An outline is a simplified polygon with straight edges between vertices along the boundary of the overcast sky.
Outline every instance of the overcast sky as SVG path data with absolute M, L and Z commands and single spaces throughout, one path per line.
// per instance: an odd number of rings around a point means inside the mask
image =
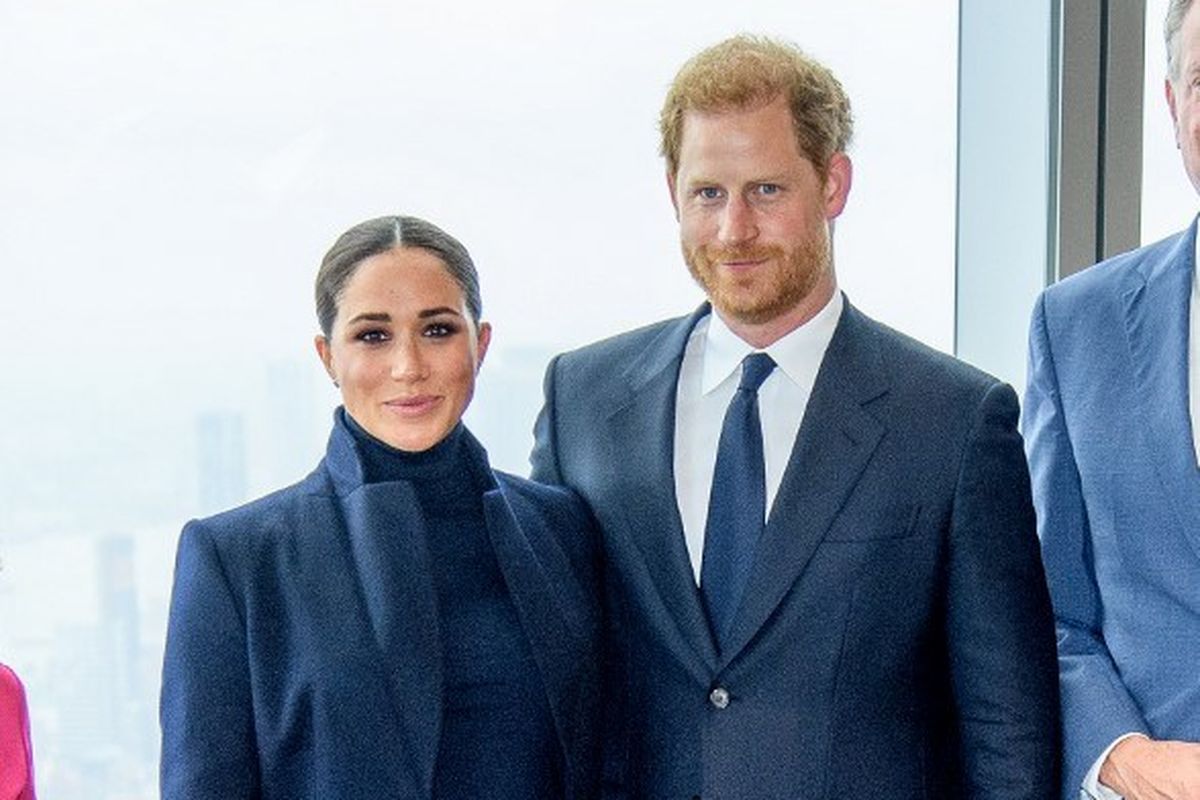
M 480 266 L 499 345 L 548 341 L 567 346 L 689 308 L 700 299 L 681 265 L 657 147 L 656 115 L 666 85 L 681 62 L 697 48 L 739 30 L 765 31 L 793 39 L 830 64 L 846 84 L 858 116 L 856 183 L 837 243 L 843 281 L 856 301 L 934 344 L 948 347 L 952 242 L 956 2 L 952 0 L 838 4 L 782 2 L 756 4 L 531 2 L 492 4 L 180 2 L 3 2 L 0 6 L 0 249 L 5 278 L 0 313 L 18 335 L 0 346 L 41 363 L 64 347 L 93 361 L 137 357 L 199 359 L 201 353 L 308 356 L 312 330 L 311 279 L 321 255 L 340 231 L 365 217 L 399 211 L 427 216 L 464 240 Z

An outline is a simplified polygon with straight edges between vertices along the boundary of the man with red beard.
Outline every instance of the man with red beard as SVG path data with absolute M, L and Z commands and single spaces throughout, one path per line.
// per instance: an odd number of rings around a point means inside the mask
M 838 292 L 831 254 L 832 223 L 845 206 L 853 174 L 846 150 L 852 127 L 848 100 L 833 74 L 789 44 L 741 35 L 705 50 L 683 66 L 670 90 L 661 115 L 662 148 L 685 261 L 710 300 L 697 311 L 557 357 L 549 366 L 532 459 L 535 479 L 571 486 L 587 499 L 604 532 L 609 614 L 609 719 L 603 768 L 611 796 L 634 798 L 1051 798 L 1058 787 L 1058 712 L 1054 634 L 1012 388 L 863 316 Z

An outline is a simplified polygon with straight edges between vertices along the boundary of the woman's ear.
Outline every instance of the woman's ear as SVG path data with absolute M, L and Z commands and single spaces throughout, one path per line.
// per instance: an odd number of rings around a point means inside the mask
M 482 365 L 491 340 L 492 330 L 490 323 L 486 322 L 481 322 L 478 329 L 476 347 L 475 370 L 477 374 Z
M 317 334 L 314 338 L 314 344 L 318 355 L 328 375 L 336 388 L 339 385 L 333 363 L 332 349 L 326 337 L 322 334 Z

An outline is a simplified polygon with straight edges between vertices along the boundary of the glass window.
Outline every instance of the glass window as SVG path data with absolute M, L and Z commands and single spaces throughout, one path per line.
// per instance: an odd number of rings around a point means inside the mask
M 312 281 L 319 259 L 338 233 L 364 218 L 401 211 L 427 217 L 461 238 L 476 258 L 495 338 L 468 421 L 502 468 L 524 472 L 544 364 L 554 352 L 695 307 L 702 297 L 683 268 L 657 147 L 656 116 L 665 88 L 681 62 L 700 47 L 741 30 L 763 31 L 795 40 L 829 64 L 844 82 L 856 108 L 855 185 L 835 238 L 839 279 L 853 301 L 869 313 L 946 351 L 952 344 L 957 3 L 952 0 L 833 4 L 770 2 L 750 6 L 701 0 L 575 6 L 540 0 L 470 4 L 291 3 L 140 3 L 7 3 L 0 12 L 0 168 L 2 361 L 7 370 L 0 396 L 0 659 L 17 669 L 29 688 L 40 793 L 47 798 L 156 797 L 158 683 L 176 536 L 183 522 L 295 481 L 317 464 L 337 397 L 313 354 Z
M 1183 229 L 1190 223 L 1198 209 L 1196 192 L 1187 178 L 1175 141 L 1173 127 L 1165 97 L 1164 80 L 1167 73 L 1166 54 L 1163 36 L 1163 24 L 1168 4 L 1168 0 L 1146 0 L 1146 78 L 1143 108 L 1143 164 L 1141 238 L 1142 243 L 1151 243 Z

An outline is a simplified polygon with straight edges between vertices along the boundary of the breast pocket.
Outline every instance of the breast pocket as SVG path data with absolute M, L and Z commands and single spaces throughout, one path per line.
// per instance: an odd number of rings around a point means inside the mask
M 868 512 L 849 510 L 839 514 L 824 541 L 829 542 L 858 542 L 903 539 L 920 534 L 919 522 L 921 506 L 915 503 L 909 504 L 899 503 L 893 505 L 889 504 Z

